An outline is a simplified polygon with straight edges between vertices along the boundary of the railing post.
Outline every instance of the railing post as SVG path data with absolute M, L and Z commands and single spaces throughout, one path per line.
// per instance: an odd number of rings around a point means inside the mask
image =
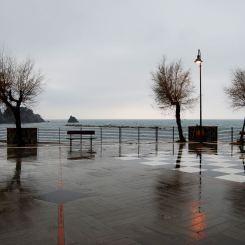
M 121 127 L 119 127 L 119 144 L 121 144 Z
M 82 139 L 82 133 L 80 136 L 80 144 L 82 148 L 82 142 L 83 144 Z M 82 131 L 82 127 L 80 127 L 81 132 Z
M 172 131 L 173 131 L 172 138 L 174 143 L 175 137 L 175 130 L 174 125 Z
M 39 144 L 39 128 L 37 128 L 37 141 Z M 7 143 L 7 140 L 6 141 Z
M 158 127 L 156 127 L 155 130 L 155 140 L 157 144 L 158 142 Z
M 92 155 L 92 135 L 90 135 L 90 152 Z
M 231 127 L 231 143 L 233 143 L 233 136 L 234 132 L 233 131 L 233 127 Z
M 102 143 L 102 127 L 100 127 L 100 135 L 101 145 Z
M 59 145 L 61 143 L 60 134 L 60 127 L 59 130 Z
M 138 145 L 140 142 L 140 127 L 138 127 Z

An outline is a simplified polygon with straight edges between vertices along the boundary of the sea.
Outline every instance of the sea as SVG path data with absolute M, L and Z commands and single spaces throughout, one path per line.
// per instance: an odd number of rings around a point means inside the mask
M 155 137 L 152 129 L 147 129 L 147 127 L 160 127 L 159 136 L 161 138 L 168 139 L 172 138 L 172 132 L 174 132 L 176 139 L 178 136 L 178 130 L 172 131 L 172 127 L 176 127 L 176 121 L 173 119 L 103 119 L 82 119 L 76 124 L 70 124 L 71 126 L 68 126 L 67 119 L 62 119 L 60 120 L 46 120 L 46 122 L 40 123 L 34 123 L 22 124 L 22 128 L 38 128 L 38 132 L 39 142 L 53 142 L 66 141 L 67 136 L 65 132 L 70 129 L 75 129 L 71 125 L 76 125 L 83 128 L 87 126 L 92 128 L 95 130 L 99 130 L 98 126 L 104 126 L 103 131 L 103 140 L 114 140 L 118 139 L 118 129 L 113 127 L 118 127 L 122 126 L 129 127 L 146 127 L 140 131 L 141 133 L 141 140 L 151 140 Z M 235 140 L 238 136 L 243 124 L 243 120 L 239 119 L 235 120 L 216 120 L 212 119 L 210 120 L 203 120 L 203 125 L 212 126 L 218 126 L 218 134 L 219 140 L 228 141 L 231 139 L 233 134 Z M 184 134 L 187 138 L 188 132 L 187 126 L 194 126 L 199 124 L 199 120 L 183 119 L 182 124 Z M 132 129 L 132 131 L 127 130 L 123 130 L 123 140 L 135 140 L 138 131 L 136 129 Z M 6 128 L 15 127 L 15 124 L 0 124 L 0 140 L 6 140 Z M 96 131 L 96 135 L 100 135 L 100 131 Z
M 171 127 L 176 126 L 176 121 L 173 119 L 80 119 L 78 124 L 82 126 L 119 126 L 140 127 Z M 243 124 L 243 119 L 203 119 L 203 125 L 212 126 L 217 126 L 222 129 L 232 128 L 241 128 Z M 23 124 L 23 127 L 36 127 L 42 129 L 50 129 L 65 128 L 67 124 L 67 120 L 63 119 L 58 120 L 46 120 L 46 122 L 40 123 L 33 123 Z M 190 126 L 194 126 L 199 124 L 199 119 L 182 119 L 182 126 L 185 127 Z M 0 124 L 0 129 L 10 127 L 14 127 L 14 124 Z

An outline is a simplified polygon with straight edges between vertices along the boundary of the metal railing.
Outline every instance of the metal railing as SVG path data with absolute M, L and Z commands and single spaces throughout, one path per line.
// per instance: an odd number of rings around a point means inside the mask
M 133 142 L 131 143 L 144 142 L 149 142 L 168 141 L 172 141 L 172 128 L 147 127 L 128 127 L 122 126 L 118 127 L 110 126 L 112 127 L 104 126 L 82 126 L 84 127 L 69 128 L 69 130 L 73 129 L 94 130 L 95 132 L 95 142 L 110 143 L 128 143 Z M 68 128 L 60 128 L 56 129 L 38 129 L 38 142 L 49 142 L 64 143 L 68 142 L 67 133 Z
M 176 127 L 139 127 L 117 126 L 84 126 L 80 127 L 70 126 L 59 128 L 39 128 L 37 137 L 39 143 L 57 143 L 59 144 L 68 143 L 67 130 L 78 129 L 91 130 L 95 130 L 95 137 L 94 141 L 100 143 L 126 143 L 161 142 L 173 142 L 178 139 L 178 131 Z M 236 141 L 239 137 L 240 128 L 226 128 L 218 127 L 218 142 L 231 142 Z M 0 141 L 6 141 L 7 137 L 6 129 L 2 128 L 0 130 Z M 185 137 L 188 138 L 188 127 L 183 127 L 183 132 Z

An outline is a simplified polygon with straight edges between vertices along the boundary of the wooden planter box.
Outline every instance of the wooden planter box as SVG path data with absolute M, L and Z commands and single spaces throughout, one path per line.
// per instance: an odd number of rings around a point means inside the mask
M 22 128 L 22 137 L 25 145 L 36 145 L 37 143 L 37 128 Z M 17 128 L 7 128 L 7 144 L 14 145 L 16 145 L 17 144 L 16 129 Z
M 199 126 L 189 126 L 188 129 L 188 137 L 189 141 L 200 142 L 217 142 L 218 140 L 218 127 L 216 126 L 202 126 L 201 132 Z

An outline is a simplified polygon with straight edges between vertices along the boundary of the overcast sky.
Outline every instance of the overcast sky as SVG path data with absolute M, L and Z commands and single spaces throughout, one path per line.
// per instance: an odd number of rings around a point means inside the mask
M 45 89 L 34 109 L 46 119 L 54 119 L 67 118 L 71 114 L 81 119 L 132 118 L 172 118 L 173 114 L 160 111 L 155 103 L 151 88 L 152 84 L 151 73 L 162 59 L 163 54 L 170 61 L 181 58 L 186 69 L 190 68 L 197 94 L 199 89 L 198 68 L 193 62 L 197 53 L 197 48 L 201 49 L 203 61 L 203 118 L 243 118 L 244 111 L 234 112 L 223 92 L 224 87 L 230 83 L 232 72 L 237 66 L 245 69 L 245 17 L 244 13 L 245 5 L 245 0 L 147 0 L 0 0 L 1 11 L 0 16 L 0 45 L 13 55 L 20 59 L 30 56 L 45 75 Z M 199 118 L 199 109 L 198 104 L 194 110 L 184 113 L 183 118 Z

